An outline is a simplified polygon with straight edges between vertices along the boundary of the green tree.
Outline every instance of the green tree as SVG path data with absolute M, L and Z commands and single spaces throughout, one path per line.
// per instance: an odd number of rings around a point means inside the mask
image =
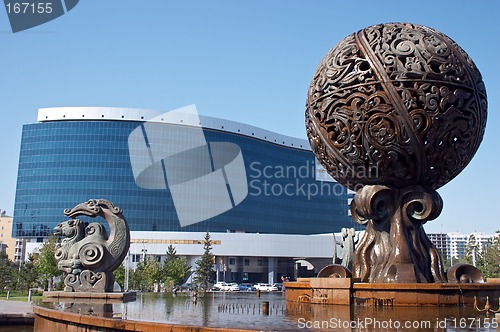
M 165 268 L 167 272 L 166 275 L 166 280 L 171 282 L 173 286 L 179 286 L 185 281 L 191 270 L 191 265 L 190 267 L 185 257 L 179 257 L 175 259 L 165 263 Z
M 31 288 L 37 288 L 40 284 L 40 275 L 38 270 L 35 265 L 36 259 L 38 257 L 32 254 L 29 254 L 27 260 L 20 266 L 18 270 L 18 274 L 17 278 L 13 278 L 17 281 L 16 284 L 15 289 L 20 291 L 24 290 L 25 291 Z
M 145 261 L 140 261 L 137 265 L 135 270 L 131 271 L 130 272 L 129 279 L 129 283 L 131 288 L 134 289 L 141 291 L 147 291 L 148 289 L 145 278 L 143 277 L 145 273 L 144 274 L 145 268 Z
M 124 289 L 125 275 L 125 268 L 123 263 L 113 272 L 115 279 L 115 281 L 119 284 L 122 289 Z
M 161 281 L 161 273 L 162 271 L 160 262 L 156 259 L 152 257 L 148 257 L 147 259 L 146 257 L 145 272 L 144 277 L 148 286 L 151 291 L 152 288 L 155 292 L 156 291 L 158 286 Z
M 142 291 L 145 290 L 145 283 L 143 279 L 142 278 L 142 269 L 141 271 L 140 266 L 140 262 L 135 270 L 130 270 L 129 273 L 129 289 L 138 290 Z
M 177 258 L 177 255 L 175 247 L 171 244 L 170 244 L 167 249 L 166 255 L 167 253 L 166 262 Z
M 40 249 L 40 253 L 38 257 L 35 261 L 35 267 L 39 273 L 43 280 L 44 284 L 44 289 L 46 288 L 45 286 L 51 287 L 52 283 L 53 277 L 61 275 L 62 273 L 58 268 L 57 261 L 55 257 L 55 249 L 57 240 L 55 236 L 51 236 L 48 241 L 44 243 Z
M 163 270 L 163 277 L 165 281 L 165 288 L 171 288 L 182 284 L 190 272 L 191 268 L 188 264 L 186 257 L 178 257 L 176 253 L 176 249 L 170 244 L 167 250 L 167 257 L 164 263 Z
M 196 274 L 194 280 L 195 284 L 202 288 L 207 289 L 210 281 L 214 279 L 215 273 L 213 268 L 214 260 L 214 256 L 211 251 L 212 249 L 212 243 L 208 230 L 204 239 L 204 253 L 196 263 Z
M 500 231 L 497 231 L 496 236 L 491 239 L 488 243 L 483 250 L 479 264 L 478 268 L 480 269 L 485 279 L 486 278 L 500 278 Z
M 17 269 L 17 265 L 10 261 L 5 253 L 0 252 L 0 291 L 9 290 L 14 289 L 15 284 L 15 280 L 17 280 L 18 273 Z
M 159 261 L 154 258 L 150 257 L 146 257 L 143 261 L 139 262 L 136 269 L 133 274 L 132 281 L 133 288 L 138 289 L 142 291 L 152 291 L 156 289 L 161 281 L 161 265 Z M 130 282 L 130 276 L 129 278 L 129 284 Z

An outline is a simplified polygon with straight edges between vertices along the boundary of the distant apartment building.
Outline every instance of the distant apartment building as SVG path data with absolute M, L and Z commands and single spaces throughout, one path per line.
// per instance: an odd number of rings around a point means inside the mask
M 12 231 L 13 217 L 7 215 L 5 211 L 0 211 L 0 250 L 7 254 L 8 258 L 13 261 L 18 262 L 23 260 L 25 252 L 24 240 L 20 239 L 16 239 L 12 237 Z
M 432 243 L 433 243 L 444 259 L 450 260 L 451 254 L 450 240 L 451 240 L 447 233 L 430 233 L 432 234 L 427 234 Z
M 493 237 L 498 236 L 498 234 L 487 234 L 478 232 L 468 234 L 458 233 L 435 233 L 427 234 L 432 243 L 434 244 L 444 258 L 451 262 L 459 259 L 466 254 L 466 247 L 472 236 L 475 240 L 476 247 L 479 253 L 485 248 L 488 243 Z

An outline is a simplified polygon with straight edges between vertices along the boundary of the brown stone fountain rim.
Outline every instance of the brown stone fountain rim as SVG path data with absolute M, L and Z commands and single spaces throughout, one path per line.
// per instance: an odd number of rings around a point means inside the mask
M 500 295 L 500 279 L 490 279 L 485 283 L 378 283 L 362 283 L 352 278 L 298 278 L 297 282 L 288 282 L 284 284 L 286 291 L 286 300 L 296 302 L 307 302 L 316 304 L 375 306 L 473 306 L 475 301 L 483 303 L 487 296 L 496 305 Z
M 136 299 L 136 292 L 82 292 L 76 292 L 54 291 L 43 291 L 43 298 L 56 299 L 90 299 L 115 300 L 126 301 L 124 302 L 133 301 Z
M 256 330 L 250 330 L 223 328 L 202 327 L 196 326 L 170 324 L 166 323 L 150 322 L 117 319 L 65 312 L 41 307 L 34 305 L 33 310 L 35 317 L 34 332 L 40 331 L 63 332 L 72 331 L 77 332 L 82 331 L 132 331 L 155 332 L 163 331 L 180 332 L 196 331 L 203 332 L 213 332 L 218 331 L 223 332 L 254 331 Z

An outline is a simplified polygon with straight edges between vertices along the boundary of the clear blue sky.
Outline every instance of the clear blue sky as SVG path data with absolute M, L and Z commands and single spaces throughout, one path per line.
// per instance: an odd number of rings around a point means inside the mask
M 73 10 L 58 19 L 24 32 L 12 34 L 5 10 L 0 9 L 0 89 L 0 152 L 0 208 L 12 215 L 14 203 L 17 170 L 22 124 L 36 122 L 37 109 L 41 107 L 72 106 L 110 106 L 148 108 L 166 111 L 194 103 L 201 114 L 243 122 L 291 136 L 305 138 L 304 108 L 307 89 L 316 67 L 328 50 L 344 37 L 364 27 L 378 23 L 402 21 L 427 25 L 443 32 L 460 44 L 472 58 L 482 73 L 487 88 L 489 104 L 488 124 L 482 145 L 470 165 L 456 178 L 439 191 L 444 200 L 444 211 L 438 219 L 425 225 L 428 232 L 467 232 L 480 231 L 491 233 L 500 228 L 497 205 L 500 176 L 496 172 L 500 165 L 500 118 L 497 111 L 500 105 L 500 73 L 498 59 L 500 52 L 500 1 L 336 1 L 254 0 L 250 1 L 82 0 Z

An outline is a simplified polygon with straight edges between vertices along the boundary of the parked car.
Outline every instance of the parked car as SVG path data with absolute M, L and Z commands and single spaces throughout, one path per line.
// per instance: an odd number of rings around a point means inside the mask
M 225 291 L 239 291 L 239 287 L 237 283 L 229 283 L 224 286 L 223 286 L 222 290 Z
M 269 285 L 266 290 L 269 291 L 278 291 L 278 288 L 274 285 Z
M 224 287 L 228 286 L 226 282 L 218 282 L 216 283 L 215 283 L 213 287 L 212 288 L 212 289 L 220 291 L 224 290 Z
M 259 284 L 254 285 L 255 288 L 260 291 L 265 291 L 267 292 L 276 291 L 279 289 L 276 286 L 268 284 L 261 283 L 257 283 Z
M 282 283 L 275 283 L 272 285 L 276 287 L 278 291 L 281 291 L 282 289 Z
M 264 283 L 256 283 L 258 284 L 254 284 L 253 287 L 257 290 L 261 290 L 259 289 L 265 285 L 267 284 Z
M 256 289 L 252 284 L 248 283 L 243 283 L 239 285 L 239 290 L 242 291 L 255 291 Z

